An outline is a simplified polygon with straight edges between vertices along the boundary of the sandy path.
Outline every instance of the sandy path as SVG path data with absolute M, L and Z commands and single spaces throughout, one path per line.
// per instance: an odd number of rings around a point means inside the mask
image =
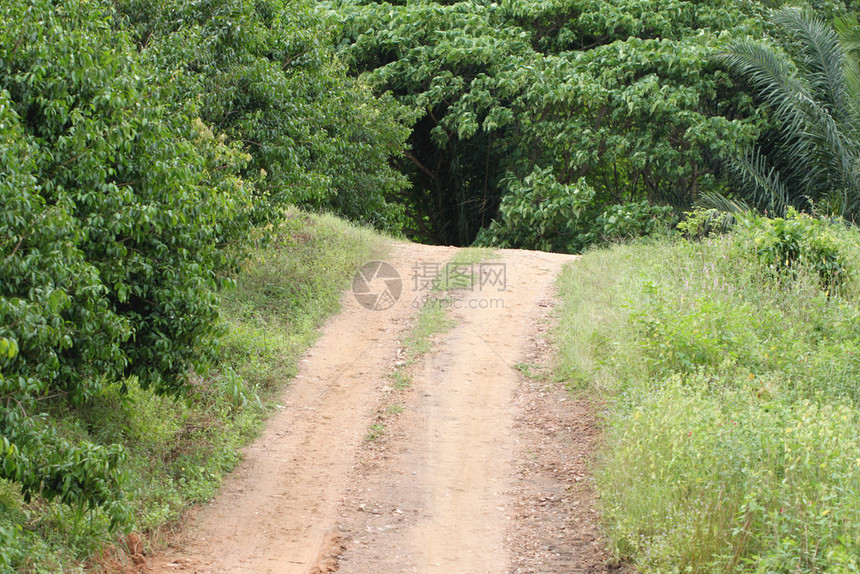
M 301 370 L 285 392 L 281 403 L 285 408 L 269 421 L 265 432 L 246 449 L 242 465 L 225 481 L 220 495 L 200 512 L 174 553 L 152 559 L 150 572 L 192 571 L 199 573 L 268 573 L 303 574 L 312 572 L 336 540 L 332 536 L 339 501 L 353 464 L 354 455 L 367 431 L 368 425 L 407 322 L 415 312 L 405 296 L 394 307 L 386 311 L 370 311 L 360 306 L 351 293 L 344 293 L 342 312 L 327 323 L 322 336 L 305 357 Z M 404 274 L 413 261 L 426 256 L 447 260 L 454 250 L 445 248 L 428 249 L 421 245 L 396 244 L 388 260 Z
M 462 293 L 459 308 L 451 311 L 458 325 L 442 336 L 414 376 L 410 394 L 392 432 L 397 433 L 377 464 L 362 476 L 349 495 L 354 507 L 365 509 L 358 514 L 347 507 L 342 514 L 343 530 L 352 533 L 354 541 L 343 554 L 338 572 L 345 574 L 391 573 L 395 572 L 493 574 L 508 572 L 512 561 L 505 534 L 511 529 L 515 503 L 512 494 L 517 437 L 513 427 L 516 413 L 514 395 L 521 377 L 513 366 L 523 359 L 535 317 L 547 313 L 543 303 L 561 266 L 572 259 L 568 256 L 520 251 L 500 251 L 506 270 L 505 292 Z M 498 300 L 502 304 L 474 310 L 469 301 Z
M 416 367 L 410 389 L 397 398 L 400 414 L 387 424 L 386 438 L 369 451 L 363 441 L 377 411 L 392 402 L 389 375 L 398 357 L 400 342 L 414 322 L 416 292 L 410 278 L 416 263 L 444 264 L 454 253 L 455 249 L 400 244 L 387 259 L 402 275 L 404 291 L 396 306 L 386 311 L 367 311 L 347 292 L 343 312 L 328 323 L 320 340 L 308 354 L 299 374 L 284 394 L 282 412 L 270 421 L 265 433 L 247 449 L 243 464 L 225 483 L 220 496 L 200 512 L 174 553 L 151 559 L 149 572 L 250 573 L 310 574 L 337 571 L 346 574 L 382 574 L 405 572 L 460 574 L 507 573 L 518 560 L 512 556 L 510 540 L 517 517 L 517 458 L 522 455 L 515 423 L 521 415 L 515 395 L 521 379 L 514 366 L 525 357 L 534 321 L 547 313 L 546 299 L 556 276 L 570 256 L 507 250 L 491 263 L 504 265 L 505 278 L 483 289 L 460 290 L 450 312 L 458 325 L 439 337 L 433 351 Z

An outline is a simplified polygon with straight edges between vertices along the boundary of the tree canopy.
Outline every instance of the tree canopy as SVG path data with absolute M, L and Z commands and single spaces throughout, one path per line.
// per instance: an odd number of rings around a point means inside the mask
M 290 204 L 330 210 L 350 219 L 372 223 L 380 228 L 398 226 L 400 206 L 390 199 L 407 185 L 406 179 L 389 165 L 388 158 L 401 152 L 408 131 L 404 123 L 406 111 L 385 95 L 375 99 L 364 81 L 349 76 L 334 52 L 335 19 L 316 10 L 311 0 L 208 0 L 202 3 L 185 0 L 120 0 L 117 4 L 120 15 L 129 26 L 142 56 L 157 84 L 165 86 L 164 104 L 202 121 L 238 143 L 251 155 L 242 177 L 254 183 L 257 200 L 279 206 Z
M 389 91 L 418 116 L 402 166 L 410 175 L 413 187 L 406 200 L 415 236 L 447 243 L 469 243 L 487 226 L 481 240 L 513 246 L 579 250 L 602 232 L 593 225 L 609 205 L 627 205 L 635 218 L 648 220 L 636 206 L 642 201 L 679 207 L 691 205 L 700 190 L 720 188 L 720 161 L 728 153 L 754 138 L 760 117 L 751 100 L 711 58 L 730 33 L 737 37 L 761 31 L 755 6 L 720 0 L 693 2 L 681 0 L 564 0 L 495 2 L 472 0 L 449 5 L 421 1 L 402 5 L 344 0 L 328 5 L 344 19 L 340 48 L 354 73 L 362 73 L 378 92 Z M 563 244 L 553 240 L 560 235 L 571 238 Z

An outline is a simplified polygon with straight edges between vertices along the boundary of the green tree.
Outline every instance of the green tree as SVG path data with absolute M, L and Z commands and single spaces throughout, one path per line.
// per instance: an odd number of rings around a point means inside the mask
M 481 239 L 515 246 L 552 243 L 553 235 L 598 239 L 606 232 L 595 227 L 597 219 L 612 205 L 667 204 L 684 208 L 704 189 L 721 189 L 720 161 L 737 143 L 752 140 L 758 119 L 750 100 L 710 58 L 725 42 L 725 31 L 743 35 L 759 29 L 752 7 L 726 1 L 646 0 L 634 3 L 619 0 L 465 1 L 448 5 L 420 1 L 402 6 L 353 0 L 330 4 L 344 20 L 342 50 L 354 73 L 364 74 L 377 91 L 389 91 L 419 116 L 410 138 L 411 150 L 400 163 L 414 184 L 407 198 L 413 236 L 444 243 L 471 243 L 481 229 L 497 222 Z M 549 174 L 560 187 L 594 192 L 585 217 L 560 217 L 556 209 L 539 208 L 548 198 L 532 193 L 532 215 L 552 212 L 552 221 L 527 217 L 532 230 L 543 229 L 540 236 L 509 229 L 510 199 Z M 582 241 L 575 241 L 566 248 L 578 249 Z
M 820 210 L 856 221 L 860 213 L 860 179 L 858 173 L 860 154 L 860 82 L 856 60 L 846 52 L 836 31 L 823 21 L 800 9 L 786 8 L 772 12 L 772 21 L 780 26 L 784 33 L 781 37 L 784 49 L 772 43 L 753 40 L 737 40 L 718 59 L 749 83 L 759 100 L 772 114 L 772 126 L 744 153 L 731 161 L 739 181 L 738 193 L 741 199 L 758 208 L 780 217 L 791 207 L 801 211 Z
M 203 369 L 217 348 L 218 312 L 215 291 L 225 274 L 237 268 L 255 214 L 249 186 L 237 175 L 250 159 L 241 150 L 214 137 L 201 121 L 160 105 L 158 88 L 150 83 L 129 36 L 112 28 L 113 13 L 104 4 L 85 0 L 30 0 L 0 3 L 0 151 L 0 389 L 0 477 L 20 483 L 27 496 L 38 493 L 73 505 L 105 507 L 117 523 L 125 520 L 117 465 L 123 454 L 118 447 L 71 442 L 56 431 L 45 409 L 48 403 L 81 404 L 99 393 L 104 386 L 135 376 L 143 386 L 161 393 L 182 394 L 191 368 Z
M 375 97 L 363 81 L 350 77 L 334 53 L 333 42 L 336 21 L 318 10 L 311 0 L 121 0 L 116 4 L 125 22 L 131 27 L 142 56 L 156 73 L 155 82 L 171 88 L 162 95 L 168 104 L 185 115 L 200 116 L 204 122 L 242 145 L 252 158 L 242 176 L 255 184 L 257 200 L 276 209 L 287 204 L 330 210 L 352 219 L 370 222 L 380 227 L 395 227 L 399 222 L 401 209 L 393 199 L 409 182 L 389 165 L 389 158 L 401 154 L 407 134 L 405 111 L 390 96 Z

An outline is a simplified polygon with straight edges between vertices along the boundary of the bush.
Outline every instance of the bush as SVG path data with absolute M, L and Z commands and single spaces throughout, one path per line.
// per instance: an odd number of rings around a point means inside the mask
M 475 243 L 479 245 L 573 253 L 578 253 L 591 245 L 605 241 L 622 240 L 651 235 L 661 228 L 666 228 L 672 213 L 672 208 L 667 206 L 652 206 L 646 201 L 602 208 L 593 188 L 583 179 L 569 185 L 558 182 L 550 169 L 535 168 L 532 173 L 521 181 L 509 175 L 505 183 L 507 190 L 501 201 L 498 219 L 481 231 Z
M 856 235 L 846 232 L 846 224 L 827 219 L 816 218 L 790 210 L 785 218 L 770 218 L 751 216 L 743 219 L 736 236 L 736 242 L 741 253 L 763 266 L 775 281 L 786 281 L 795 278 L 798 266 L 808 266 L 817 274 L 824 289 L 835 290 L 851 279 L 848 260 L 860 247 Z
M 247 187 L 235 174 L 249 159 L 240 151 L 215 137 L 198 121 L 160 108 L 130 38 L 110 27 L 112 14 L 103 4 L 74 0 L 0 4 L 4 32 L 0 36 L 0 236 L 0 426 L 0 476 L 19 483 L 27 495 L 37 494 L 81 508 L 104 507 L 115 525 L 127 522 L 118 467 L 124 456 L 122 448 L 68 440 L 58 433 L 50 416 L 40 415 L 51 401 L 80 405 L 98 396 L 107 385 L 132 377 L 159 393 L 179 395 L 186 390 L 190 369 L 204 370 L 215 351 L 219 320 L 215 293 L 226 273 L 236 268 L 253 219 Z
M 727 212 L 721 211 L 714 208 L 708 209 L 699 207 L 689 212 L 685 212 L 683 218 L 677 225 L 677 230 L 681 232 L 685 238 L 699 240 L 715 233 L 725 232 L 732 227 L 735 222 L 734 216 Z
M 595 191 L 583 181 L 573 185 L 560 184 L 550 170 L 536 169 L 522 181 L 509 177 L 507 181 L 508 192 L 503 198 L 499 209 L 500 218 L 483 231 L 476 241 L 477 245 L 520 248 L 573 253 L 578 252 L 593 240 L 593 233 L 583 225 L 588 219 L 589 212 L 594 210 Z
M 596 232 L 600 238 L 606 241 L 633 239 L 653 235 L 662 229 L 668 229 L 672 217 L 673 209 L 669 206 L 651 205 L 647 200 L 635 203 L 619 204 L 607 206 L 596 220 L 595 224 Z

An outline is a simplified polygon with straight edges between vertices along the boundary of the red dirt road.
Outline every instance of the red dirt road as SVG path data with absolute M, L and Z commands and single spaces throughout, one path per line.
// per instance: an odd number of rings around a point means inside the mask
M 457 574 L 606 571 L 604 544 L 599 535 L 586 466 L 597 435 L 590 407 L 543 382 L 525 379 L 516 367 L 518 363 L 548 361 L 544 338 L 554 279 L 571 256 L 504 250 L 488 263 L 504 264 L 505 278 L 472 290 L 460 290 L 449 312 L 457 326 L 437 336 L 432 351 L 412 367 L 409 389 L 395 390 L 390 375 L 402 362 L 402 341 L 414 324 L 421 292 L 412 281 L 416 264 L 445 264 L 457 249 L 397 243 L 387 260 L 403 277 L 403 292 L 397 304 L 384 311 L 368 311 L 346 292 L 343 311 L 327 323 L 322 337 L 306 356 L 299 374 L 284 392 L 281 412 L 269 421 L 266 431 L 246 450 L 243 464 L 226 480 L 220 495 L 197 514 L 180 537 L 161 554 L 148 560 L 146 572 L 247 573 L 309 574 L 338 571 L 347 574 L 382 574 L 405 572 Z M 366 438 L 373 424 L 383 425 L 379 438 L 369 443 Z

